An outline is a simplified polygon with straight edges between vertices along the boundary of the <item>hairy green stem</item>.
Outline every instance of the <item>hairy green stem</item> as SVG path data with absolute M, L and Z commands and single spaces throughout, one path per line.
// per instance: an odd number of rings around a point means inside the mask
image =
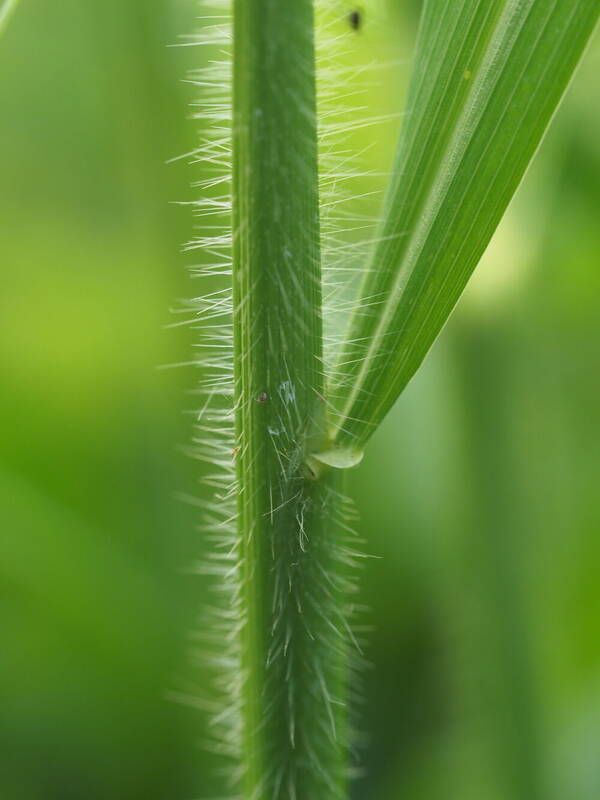
M 233 85 L 234 335 L 240 584 L 240 603 L 244 617 L 241 639 L 244 796 L 255 800 L 344 798 L 345 727 L 344 697 L 347 651 L 342 605 L 345 582 L 339 573 L 345 559 L 336 542 L 337 490 L 333 471 L 310 459 L 311 453 L 321 450 L 325 427 L 323 398 L 321 292 L 312 0 L 234 0 L 234 81 Z

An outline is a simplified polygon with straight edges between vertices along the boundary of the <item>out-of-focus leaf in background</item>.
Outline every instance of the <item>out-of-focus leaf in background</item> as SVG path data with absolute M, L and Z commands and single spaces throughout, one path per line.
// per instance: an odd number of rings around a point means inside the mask
M 193 198 L 190 181 L 202 179 L 201 168 L 166 160 L 193 149 L 197 124 L 186 121 L 194 94 L 180 82 L 187 68 L 208 56 L 199 48 L 167 48 L 196 23 L 193 0 L 107 0 L 103 3 L 26 1 L 13 18 L 0 46 L 0 216 L 3 225 L 0 246 L 0 572 L 2 651 L 0 666 L 0 796 L 9 800 L 152 800 L 216 795 L 220 783 L 213 756 L 195 745 L 205 739 L 205 717 L 164 700 L 168 689 L 180 685 L 187 639 L 203 599 L 203 581 L 181 574 L 203 550 L 195 511 L 172 499 L 174 493 L 201 496 L 200 467 L 176 453 L 190 435 L 188 390 L 199 377 L 191 370 L 156 370 L 158 365 L 189 361 L 193 334 L 185 328 L 163 330 L 176 299 L 201 292 L 186 276 L 181 244 L 193 236 L 188 211 L 169 202 Z M 366 562 L 363 599 L 372 607 L 371 668 L 365 675 L 366 776 L 356 783 L 355 797 L 371 800 L 521 800 L 596 800 L 600 793 L 597 741 L 600 718 L 599 558 L 600 300 L 598 208 L 600 204 L 600 109 L 597 80 L 600 50 L 595 40 L 539 157 L 445 335 L 382 428 L 353 481 L 367 551 L 383 557 Z M 385 54 L 399 58 L 367 100 L 375 115 L 398 110 L 399 87 L 406 82 L 414 31 L 414 2 L 368 6 L 353 56 L 368 64 Z M 391 162 L 397 130 L 389 125 L 368 157 L 375 173 Z M 359 153 L 372 141 L 373 130 L 357 129 L 351 141 Z M 380 179 L 364 178 L 361 194 L 381 188 Z M 190 689 L 207 694 L 200 669 Z
M 19 0 L 3 0 L 0 3 L 0 36 L 7 25 L 19 2 Z

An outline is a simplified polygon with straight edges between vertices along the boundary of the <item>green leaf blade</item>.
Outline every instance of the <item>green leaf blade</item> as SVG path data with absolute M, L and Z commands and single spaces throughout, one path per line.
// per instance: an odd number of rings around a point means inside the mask
M 372 267 L 367 275 L 332 391 L 339 413 L 331 436 L 339 443 L 363 444 L 379 424 L 415 372 L 447 320 L 523 176 L 560 101 L 598 19 L 600 4 L 597 0 L 506 0 L 495 2 L 433 0 L 425 5 L 409 103 L 409 113 L 401 138 Z

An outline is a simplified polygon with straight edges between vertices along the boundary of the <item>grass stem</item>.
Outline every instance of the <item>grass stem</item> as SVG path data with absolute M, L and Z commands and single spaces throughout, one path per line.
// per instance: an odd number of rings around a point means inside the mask
M 244 797 L 253 798 L 312 800 L 318 797 L 343 798 L 345 781 L 344 686 L 347 660 L 345 622 L 341 615 L 343 582 L 337 560 L 335 472 L 309 460 L 310 454 L 321 449 L 325 430 L 323 392 L 317 146 L 312 0 L 236 0 L 234 5 L 233 170 L 234 254 L 234 359 L 236 411 L 240 600 L 244 617 L 241 637 Z

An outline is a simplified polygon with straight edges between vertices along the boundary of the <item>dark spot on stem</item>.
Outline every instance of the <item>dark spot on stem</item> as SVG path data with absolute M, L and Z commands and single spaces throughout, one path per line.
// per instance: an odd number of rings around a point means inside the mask
M 269 400 L 269 396 L 266 392 L 262 392 L 257 396 L 256 401 L 260 404 L 266 404 Z

